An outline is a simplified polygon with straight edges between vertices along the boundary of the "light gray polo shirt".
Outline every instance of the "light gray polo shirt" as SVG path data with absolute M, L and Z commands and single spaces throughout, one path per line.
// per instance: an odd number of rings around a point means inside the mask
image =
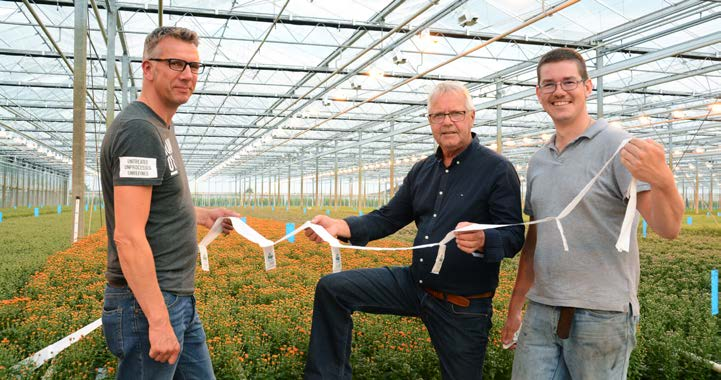
M 573 211 L 562 222 L 569 249 L 565 252 L 560 234 L 555 223 L 542 223 L 537 225 L 537 240 L 534 258 L 534 282 L 527 296 L 532 301 L 553 306 L 564 306 L 600 310 L 627 312 L 630 304 L 635 315 L 639 315 L 639 304 L 637 295 L 640 272 L 638 246 L 634 227 L 629 252 L 618 252 L 615 247 L 625 213 L 628 197 L 626 193 L 632 177 L 626 168 L 621 164 L 619 154 L 612 162 Z M 624 139 L 629 138 L 630 134 L 619 128 L 609 126 L 602 118 L 594 123 L 559 153 L 555 146 L 555 136 L 530 159 L 527 175 L 527 188 L 524 212 L 536 220 L 558 215 L 593 177 L 613 154 Z M 651 187 L 646 183 L 639 182 L 637 192 L 647 191 Z M 638 216 L 634 221 L 634 226 L 638 225 Z

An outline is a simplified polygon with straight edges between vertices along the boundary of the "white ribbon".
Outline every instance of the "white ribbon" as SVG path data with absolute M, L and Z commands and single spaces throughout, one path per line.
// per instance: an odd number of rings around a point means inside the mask
M 239 218 L 231 217 L 230 219 L 237 233 L 260 246 L 266 254 L 266 270 L 275 268 L 273 246 L 306 229 L 310 228 L 324 241 L 330 245 L 334 273 L 342 270 L 340 249 L 348 249 L 382 251 L 388 251 L 411 250 L 439 246 L 438 251 L 434 265 L 431 272 L 437 275 L 440 271 L 445 257 L 446 245 L 455 238 L 457 232 L 475 231 L 513 226 L 538 224 L 545 222 L 555 221 L 560 234 L 565 252 L 569 250 L 561 220 L 571 213 L 596 182 L 630 138 L 622 141 L 614 153 L 597 173 L 558 215 L 529 222 L 512 224 L 471 224 L 448 232 L 440 242 L 407 247 L 394 248 L 386 247 L 368 247 L 342 244 L 321 226 L 307 221 L 294 230 L 275 242 L 270 241 L 242 222 Z M 632 179 L 627 192 L 629 199 L 621 231 L 615 246 L 619 252 L 628 252 L 636 210 L 636 180 Z M 222 230 L 220 218 L 199 245 L 203 270 L 208 270 L 207 255 L 207 245 L 215 239 Z M 268 252 L 273 256 L 271 265 L 269 265 Z
M 102 321 L 100 318 L 60 340 L 46 347 L 20 362 L 13 367 L 14 370 L 18 370 L 24 367 L 31 367 L 32 369 L 36 369 L 43 365 L 47 361 L 55 357 L 62 351 L 89 334 L 102 325 Z

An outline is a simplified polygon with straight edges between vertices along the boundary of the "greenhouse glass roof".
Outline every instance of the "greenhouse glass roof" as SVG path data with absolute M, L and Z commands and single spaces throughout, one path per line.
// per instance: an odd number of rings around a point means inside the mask
M 708 175 L 721 159 L 721 1 L 650 1 L 586 0 L 573 3 L 523 0 L 502 1 L 430 1 L 426 0 L 348 1 L 314 0 L 274 1 L 90 1 L 87 29 L 86 108 L 86 165 L 88 175 L 96 174 L 97 154 L 108 116 L 108 35 L 114 35 L 114 114 L 138 95 L 142 84 L 141 59 L 144 36 L 160 24 L 184 26 L 200 33 L 200 59 L 209 66 L 199 77 L 195 95 L 178 112 L 173 121 L 190 179 L 204 184 L 263 174 L 271 176 L 314 171 L 327 175 L 338 167 L 341 175 L 354 176 L 360 164 L 367 176 L 388 177 L 391 160 L 400 179 L 416 160 L 433 152 L 434 142 L 425 116 L 427 91 L 439 80 L 462 80 L 471 91 L 477 112 L 474 130 L 483 144 L 511 158 L 522 177 L 529 157 L 553 132 L 552 124 L 535 99 L 535 67 L 538 57 L 553 47 L 567 46 L 578 49 L 586 59 L 595 88 L 588 105 L 591 114 L 621 125 L 638 137 L 652 138 L 665 144 L 679 176 Z M 72 161 L 75 22 L 73 1 L 23 1 L 0 2 L 0 159 L 69 173 Z

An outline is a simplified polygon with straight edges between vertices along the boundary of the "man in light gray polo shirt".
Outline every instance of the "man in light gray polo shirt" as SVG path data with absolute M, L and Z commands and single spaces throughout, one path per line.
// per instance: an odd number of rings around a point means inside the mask
M 518 274 L 502 336 L 503 344 L 511 344 L 514 333 L 521 327 L 521 313 L 526 297 L 529 301 L 518 341 L 513 368 L 513 379 L 626 379 L 629 356 L 635 345 L 635 332 L 639 317 L 638 286 L 640 269 L 635 229 L 631 239 L 630 252 L 618 252 L 614 245 L 621 229 L 629 196 L 626 192 L 633 176 L 639 180 L 637 209 L 652 228 L 663 238 L 674 239 L 679 233 L 684 208 L 672 174 L 665 162 L 663 146 L 651 140 L 632 139 L 606 169 L 581 202 L 562 222 L 569 247 L 565 252 L 560 233 L 555 223 L 544 223 L 530 226 L 519 265 Z M 631 136 L 622 129 L 609 126 L 605 120 L 593 120 L 587 112 L 586 99 L 593 89 L 583 58 L 572 49 L 555 49 L 542 56 L 537 67 L 538 83 L 536 93 L 540 103 L 553 121 L 556 132 L 549 142 L 532 157 L 528 167 L 525 212 L 534 220 L 558 215 L 612 156 L 622 141 Z

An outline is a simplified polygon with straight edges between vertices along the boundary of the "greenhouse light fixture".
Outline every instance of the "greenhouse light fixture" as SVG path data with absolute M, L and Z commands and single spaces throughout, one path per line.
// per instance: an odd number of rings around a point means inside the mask
M 474 15 L 468 10 L 463 10 L 458 17 L 458 22 L 459 26 L 464 27 L 468 27 L 472 26 L 476 24 L 478 20 L 478 17 Z
M 397 65 L 405 64 L 408 61 L 402 53 L 400 49 L 395 49 L 394 52 L 393 58 L 393 63 Z

